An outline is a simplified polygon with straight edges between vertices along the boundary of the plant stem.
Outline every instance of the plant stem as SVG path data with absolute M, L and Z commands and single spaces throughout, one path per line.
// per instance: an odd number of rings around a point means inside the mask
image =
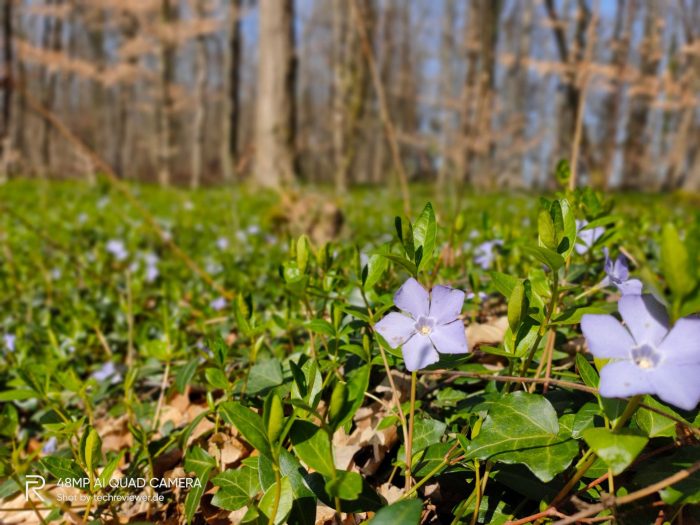
M 277 464 L 273 464 L 273 468 L 275 475 L 275 497 L 271 514 L 268 521 L 268 525 L 274 525 L 277 512 L 278 512 L 279 503 L 281 498 L 281 477 L 279 467 Z
M 414 427 L 415 405 L 417 377 L 417 372 L 413 371 L 411 375 L 411 389 L 410 398 L 409 419 L 408 438 L 406 442 L 406 470 L 405 475 L 406 481 L 405 486 L 405 490 L 410 490 L 412 478 L 411 474 L 412 460 L 412 447 Z

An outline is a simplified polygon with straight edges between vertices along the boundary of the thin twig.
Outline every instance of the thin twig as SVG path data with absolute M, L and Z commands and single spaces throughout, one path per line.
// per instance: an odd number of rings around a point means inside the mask
M 568 525 L 589 517 L 594 515 L 608 508 L 620 506 L 642 499 L 655 493 L 667 487 L 684 480 L 700 469 L 700 460 L 686 469 L 683 469 L 676 473 L 658 482 L 639 490 L 623 496 L 611 498 L 609 502 L 595 504 L 571 516 L 555 522 L 555 525 Z

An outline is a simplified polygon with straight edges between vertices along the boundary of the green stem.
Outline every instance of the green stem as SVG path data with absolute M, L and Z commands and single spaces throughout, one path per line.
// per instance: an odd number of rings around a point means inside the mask
M 278 512 L 279 503 L 281 498 L 281 477 L 279 467 L 277 464 L 273 464 L 273 468 L 275 475 L 275 497 L 271 514 L 268 521 L 268 525 L 274 525 L 277 512 Z
M 412 446 L 414 426 L 416 392 L 417 376 L 417 372 L 413 371 L 411 375 L 411 389 L 410 398 L 409 419 L 408 438 L 406 444 L 406 469 L 405 478 L 406 476 L 405 490 L 409 490 L 411 487 L 411 482 L 412 478 L 411 474 L 412 462 Z
M 520 376 L 524 378 L 534 358 L 537 349 L 544 335 L 549 327 L 549 324 L 557 303 L 559 283 L 558 275 L 554 271 L 550 302 L 547 308 L 546 318 L 539 331 L 536 339 L 528 354 L 527 358 L 521 370 Z
M 561 501 L 586 473 L 594 463 L 597 457 L 593 451 L 589 449 L 584 455 L 574 475 L 559 492 L 549 506 L 553 507 Z M 635 412 L 642 400 L 642 396 L 634 396 L 629 401 L 623 413 L 617 420 L 612 430 L 613 434 L 619 432 L 625 424 Z

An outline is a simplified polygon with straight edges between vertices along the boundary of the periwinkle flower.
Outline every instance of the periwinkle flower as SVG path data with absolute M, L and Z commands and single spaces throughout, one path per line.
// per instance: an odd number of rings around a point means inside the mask
M 595 243 L 605 232 L 605 228 L 601 226 L 588 229 L 584 229 L 588 225 L 588 221 L 582 220 L 576 220 L 577 237 L 579 241 L 575 245 L 576 252 L 580 255 L 586 254 Z
M 121 381 L 122 377 L 118 370 L 116 368 L 113 362 L 109 361 L 104 364 L 97 370 L 92 373 L 91 377 L 99 382 L 103 382 L 109 380 L 113 384 Z
M 3 336 L 3 340 L 4 344 L 8 351 L 13 352 L 15 351 L 15 347 L 16 337 L 14 334 L 6 333 Z
M 440 285 L 434 287 L 430 294 L 413 278 L 409 278 L 394 295 L 394 303 L 403 313 L 391 312 L 376 324 L 375 329 L 387 342 L 393 348 L 401 347 L 407 370 L 412 371 L 424 368 L 440 360 L 438 352 L 448 354 L 459 354 L 468 352 L 465 328 L 459 317 L 464 301 L 465 295 L 463 291 Z
M 218 297 L 217 299 L 213 300 L 210 304 L 210 306 L 213 310 L 218 311 L 223 310 L 227 305 L 226 299 L 223 297 Z
M 493 240 L 491 241 L 485 241 L 476 247 L 474 261 L 484 270 L 490 269 L 496 257 L 495 248 L 502 245 L 504 241 L 498 240 Z
M 57 439 L 54 435 L 54 437 L 49 438 L 44 444 L 42 448 L 42 453 L 46 455 L 49 455 L 53 453 L 57 450 Z
M 118 239 L 113 239 L 108 241 L 106 245 L 106 249 L 116 260 L 120 262 L 125 260 L 129 255 L 126 249 L 124 242 Z
M 611 315 L 585 314 L 582 319 L 581 326 L 591 352 L 595 357 L 612 360 L 601 369 L 599 391 L 602 396 L 612 398 L 646 394 L 655 394 L 664 401 L 685 410 L 693 410 L 700 399 L 700 317 L 686 317 L 679 320 L 669 329 L 667 314 L 662 305 L 649 295 L 625 295 L 619 300 L 618 308 L 626 327 Z
M 623 295 L 641 295 L 643 286 L 641 281 L 637 279 L 630 279 L 629 274 L 628 259 L 621 253 L 614 262 L 609 256 L 608 248 L 604 248 L 605 260 L 605 264 L 604 268 L 606 276 L 600 283 L 601 286 L 607 286 L 612 285 L 616 286 Z
M 227 238 L 222 236 L 217 239 L 216 244 L 218 249 L 222 251 L 223 251 L 227 250 L 229 246 L 229 242 Z

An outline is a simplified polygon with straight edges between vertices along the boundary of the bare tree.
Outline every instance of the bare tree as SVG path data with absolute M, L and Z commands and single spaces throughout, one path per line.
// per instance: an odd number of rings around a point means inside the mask
M 14 58 L 13 47 L 13 0 L 5 0 L 3 6 L 3 61 L 4 73 L 1 80 L 2 84 L 2 121 L 0 125 L 0 184 L 6 179 L 10 153 L 11 149 L 11 111 L 12 107 Z
M 168 186 L 171 181 L 171 171 L 170 160 L 174 149 L 173 140 L 173 119 L 174 103 L 171 91 L 174 80 L 175 63 L 175 49 L 173 31 L 173 21 L 175 17 L 175 6 L 171 4 L 171 0 L 161 0 L 160 68 L 160 95 L 158 109 L 158 181 L 161 186 Z
M 202 166 L 202 160 L 205 136 L 204 131 L 206 104 L 206 82 L 208 74 L 208 65 L 206 43 L 206 35 L 200 32 L 196 38 L 195 79 L 195 111 L 193 121 L 193 139 L 192 146 L 190 187 L 194 189 L 198 188 L 201 182 Z M 195 9 L 198 17 L 202 19 L 205 13 L 204 10 L 203 0 L 196 0 Z
M 230 0 L 230 6 L 228 13 L 230 31 L 228 43 L 228 49 L 224 51 L 224 65 L 223 69 L 225 92 L 223 108 L 221 120 L 222 126 L 222 138 L 220 146 L 220 159 L 224 180 L 230 182 L 234 176 L 234 163 L 238 153 L 238 132 L 240 108 L 240 91 L 241 87 L 240 76 L 242 43 L 241 20 L 241 0 Z
M 288 184 L 293 181 L 295 168 L 294 149 L 295 113 L 294 104 L 295 68 L 293 18 L 293 0 L 260 0 L 259 5 L 259 49 L 258 84 L 255 123 L 255 155 L 254 178 L 257 184 L 269 187 L 275 187 Z

